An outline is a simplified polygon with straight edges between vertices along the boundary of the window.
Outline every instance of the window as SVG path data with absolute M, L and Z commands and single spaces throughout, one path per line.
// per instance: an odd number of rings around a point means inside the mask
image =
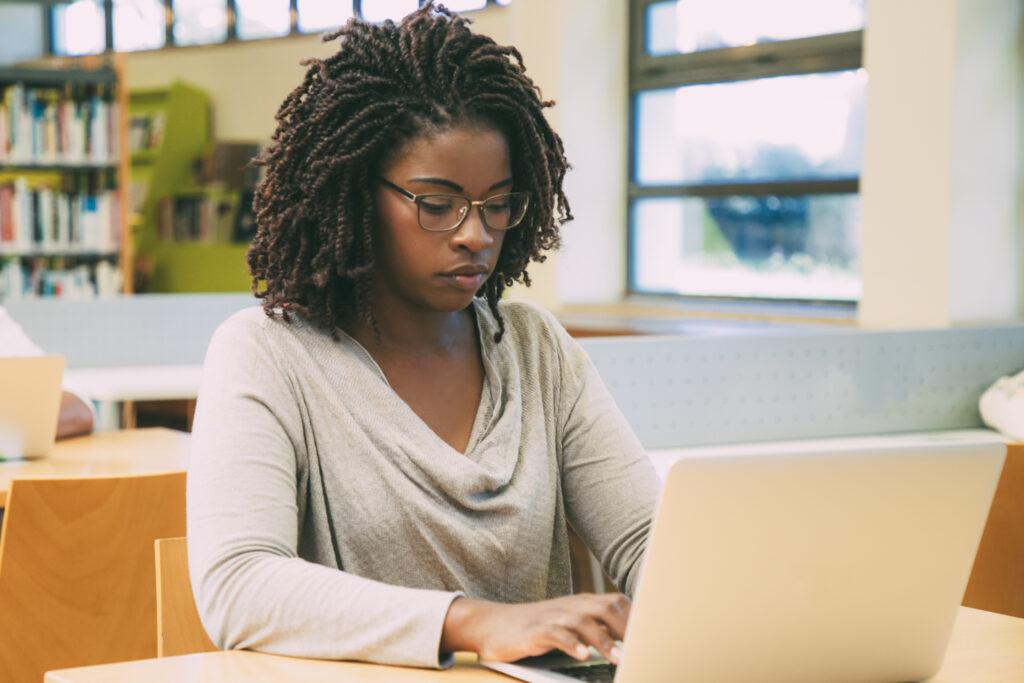
M 341 26 L 359 10 L 360 16 L 370 21 L 399 20 L 419 7 L 422 0 L 291 0 L 75 0 L 55 3 L 51 9 L 53 52 L 59 55 L 98 54 L 108 49 L 106 20 L 108 11 L 112 11 L 113 50 L 118 51 L 150 50 L 165 47 L 168 41 L 175 46 L 218 44 L 236 39 L 247 40 L 281 37 L 299 33 L 323 32 Z M 443 4 L 453 11 L 466 12 L 483 9 L 490 5 L 508 5 L 512 0 L 449 0 Z M 171 23 L 169 35 L 167 25 L 169 16 Z M 295 9 L 294 26 L 292 12 L 293 4 Z
M 389 19 L 397 21 L 408 14 L 416 10 L 419 6 L 418 0 L 363 0 L 361 4 L 361 14 L 364 19 L 375 22 L 381 22 Z
M 237 16 L 236 32 L 240 39 L 252 39 L 285 36 L 291 31 L 291 15 L 288 0 L 235 0 Z
M 465 12 L 483 9 L 487 4 L 487 0 L 444 0 L 443 4 L 450 10 L 456 12 Z
M 331 30 L 340 26 L 353 16 L 353 8 L 351 2 L 339 2 L 335 0 L 298 0 L 297 4 L 298 16 L 298 30 L 305 33 Z
M 173 36 L 176 45 L 195 45 L 224 42 L 228 34 L 228 23 L 227 0 L 172 0 L 173 18 Z
M 867 77 L 860 64 L 864 0 L 632 0 L 631 91 L 632 160 L 629 187 L 629 291 L 699 297 L 855 302 L 860 297 L 859 250 L 860 210 L 858 191 L 863 141 L 864 96 Z
M 163 0 L 114 0 L 113 9 L 114 27 L 114 50 L 119 51 L 127 51 L 156 49 L 164 46 L 166 38 L 166 10 Z
M 54 50 L 56 54 L 74 56 L 100 53 L 104 51 L 106 42 L 105 25 L 105 14 L 102 0 L 77 0 L 74 2 L 55 5 L 53 9 L 53 30 Z

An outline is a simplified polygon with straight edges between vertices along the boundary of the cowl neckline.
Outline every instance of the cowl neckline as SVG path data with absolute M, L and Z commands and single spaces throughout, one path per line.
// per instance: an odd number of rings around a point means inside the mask
M 380 366 L 360 343 L 340 329 L 337 340 L 303 325 L 335 348 L 343 381 L 337 383 L 340 401 L 360 408 L 349 411 L 356 420 L 370 408 L 374 414 L 361 421 L 363 429 L 381 432 L 370 436 L 373 442 L 390 445 L 399 466 L 412 478 L 470 507 L 483 503 L 510 483 L 518 465 L 522 427 L 522 402 L 519 369 L 509 348 L 511 341 L 507 336 L 500 344 L 493 341 L 499 325 L 484 300 L 476 298 L 472 304 L 484 372 L 483 386 L 469 441 L 464 454 L 455 449 L 434 432 L 392 388 Z

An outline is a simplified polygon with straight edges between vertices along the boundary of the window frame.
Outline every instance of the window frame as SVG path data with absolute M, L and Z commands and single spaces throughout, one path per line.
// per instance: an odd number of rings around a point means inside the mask
M 858 301 L 814 298 L 778 298 L 688 294 L 642 290 L 637 287 L 635 204 L 637 199 L 699 197 L 852 194 L 860 191 L 860 176 L 850 176 L 827 179 L 745 182 L 683 183 L 644 185 L 637 182 L 638 116 L 639 95 L 646 91 L 702 84 L 726 83 L 774 77 L 855 70 L 863 67 L 863 30 L 692 52 L 654 56 L 647 54 L 645 19 L 648 7 L 666 0 L 629 0 L 629 63 L 625 223 L 627 227 L 626 252 L 626 295 L 632 297 L 653 297 L 685 302 L 737 302 L 769 307 L 800 305 L 853 309 Z

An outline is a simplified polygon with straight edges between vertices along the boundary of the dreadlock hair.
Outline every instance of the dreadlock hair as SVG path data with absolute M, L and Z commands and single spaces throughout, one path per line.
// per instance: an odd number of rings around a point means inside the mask
M 477 294 L 484 296 L 499 325 L 494 341 L 500 342 L 506 328 L 497 306 L 503 291 L 518 280 L 529 286 L 528 263 L 545 261 L 544 251 L 559 247 L 559 227 L 573 218 L 562 185 L 568 165 L 561 140 L 546 121 L 543 110 L 555 103 L 542 100 L 538 86 L 527 76 L 519 50 L 470 31 L 470 21 L 431 1 L 397 25 L 390 20 L 378 25 L 354 19 L 322 40 L 342 39 L 340 51 L 327 59 L 304 59 L 307 70 L 302 84 L 289 94 L 276 113 L 277 126 L 269 146 L 253 163 L 267 169 L 252 201 L 258 229 L 247 254 L 253 293 L 261 299 L 264 311 L 290 322 L 289 311 L 296 311 L 335 338 L 343 322 L 357 315 L 381 335 L 372 311 L 375 226 L 374 184 L 381 165 L 407 141 L 419 135 L 443 131 L 461 123 L 483 123 L 496 127 L 509 141 L 515 190 L 532 193 L 524 223 L 507 234 L 493 274 Z

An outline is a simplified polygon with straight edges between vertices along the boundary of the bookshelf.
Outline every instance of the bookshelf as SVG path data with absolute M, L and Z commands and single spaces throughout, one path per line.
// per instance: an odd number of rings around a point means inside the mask
M 196 163 L 213 149 L 210 101 L 204 91 L 183 81 L 174 81 L 166 87 L 132 90 L 129 94 L 130 108 L 129 123 L 134 205 L 138 223 L 137 244 L 139 259 L 147 273 L 146 292 L 210 292 L 249 291 L 249 282 L 245 259 L 246 244 L 234 243 L 228 227 L 206 212 L 213 206 L 235 213 L 239 204 L 239 194 L 201 186 L 196 183 Z
M 92 67 L 0 68 L 0 300 L 37 296 L 96 297 L 131 292 L 131 238 L 127 218 L 127 188 L 129 169 L 125 136 L 126 99 L 121 61 L 117 57 Z

